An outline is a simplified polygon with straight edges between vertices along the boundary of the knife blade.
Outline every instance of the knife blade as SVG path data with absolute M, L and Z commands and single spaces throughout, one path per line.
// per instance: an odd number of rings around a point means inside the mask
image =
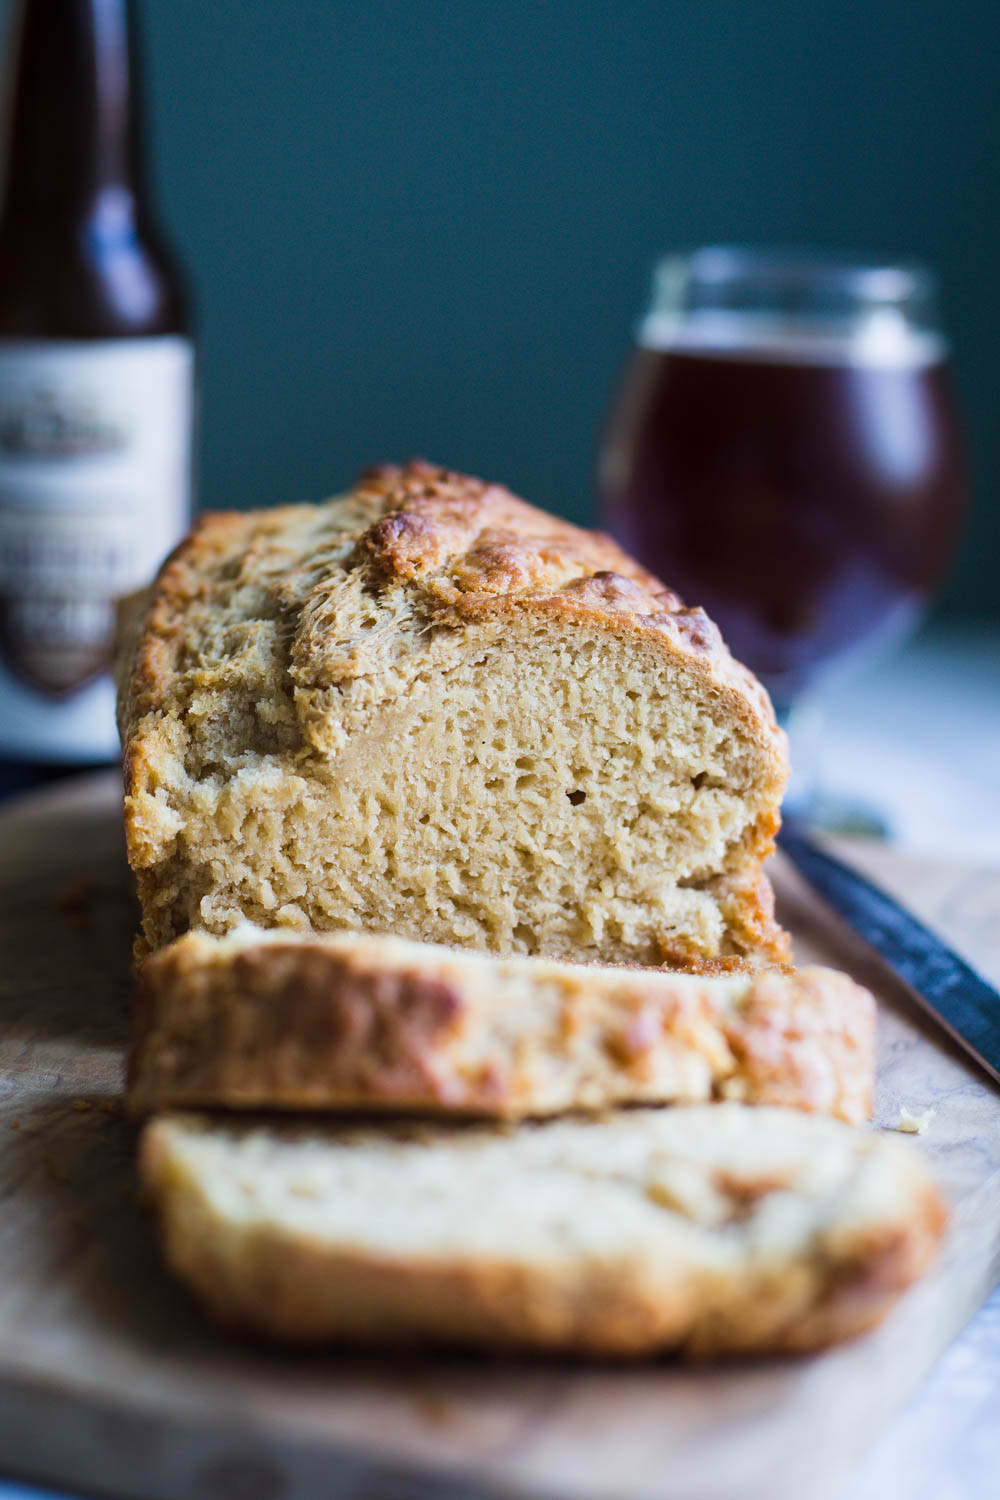
M 882 889 L 818 845 L 796 821 L 786 821 L 778 837 L 778 845 L 803 877 L 878 955 L 911 990 L 927 1014 L 979 1063 L 996 1083 L 1000 1083 L 1000 993 L 939 938 Z

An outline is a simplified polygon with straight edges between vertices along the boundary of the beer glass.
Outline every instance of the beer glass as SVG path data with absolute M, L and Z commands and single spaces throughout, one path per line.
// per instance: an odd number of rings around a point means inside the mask
M 689 603 L 703 605 L 719 625 L 732 650 L 764 680 L 781 718 L 795 730 L 793 710 L 814 703 L 828 675 L 864 653 L 893 646 L 913 627 L 950 560 L 967 494 L 946 340 L 939 325 L 934 277 L 922 266 L 851 262 L 818 253 L 717 247 L 669 257 L 656 267 L 651 305 L 638 326 L 634 349 L 601 451 L 600 487 L 604 526 Z

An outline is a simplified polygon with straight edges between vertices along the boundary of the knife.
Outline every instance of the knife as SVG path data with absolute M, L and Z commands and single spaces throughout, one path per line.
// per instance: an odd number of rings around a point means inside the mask
M 819 846 L 795 820 L 786 821 L 778 837 L 779 847 L 813 888 L 868 943 L 911 990 L 929 1016 L 950 1035 L 1000 1084 L 1000 994 L 958 955 L 880 888 Z

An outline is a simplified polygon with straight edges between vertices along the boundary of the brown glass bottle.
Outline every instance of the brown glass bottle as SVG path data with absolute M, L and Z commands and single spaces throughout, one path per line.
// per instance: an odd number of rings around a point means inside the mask
M 69 763 L 108 759 L 115 753 L 109 661 L 117 599 L 141 586 L 185 527 L 190 512 L 193 362 L 182 283 L 153 218 L 143 159 L 135 17 L 127 0 L 24 0 L 9 79 L 5 175 L 0 211 L 0 757 Z

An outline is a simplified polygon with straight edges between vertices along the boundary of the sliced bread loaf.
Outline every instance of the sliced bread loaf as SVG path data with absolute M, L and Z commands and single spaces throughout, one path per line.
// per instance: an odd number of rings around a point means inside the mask
M 367 476 L 349 496 L 325 504 L 206 516 L 165 565 L 121 655 L 121 704 L 128 856 L 138 875 L 145 948 L 156 949 L 194 926 L 221 935 L 243 920 L 295 930 L 369 930 L 510 954 L 695 967 L 732 955 L 779 962 L 788 955 L 761 863 L 772 848 L 786 772 L 785 742 L 762 687 L 729 654 L 705 613 L 688 607 L 610 541 L 538 511 L 500 488 L 419 463 Z
M 510 1129 L 482 1126 L 337 1127 L 223 1124 L 192 1116 L 164 1116 L 145 1128 L 141 1149 L 142 1181 L 159 1214 L 168 1261 L 219 1319 L 276 1337 L 310 1342 L 430 1340 L 493 1348 L 527 1347 L 626 1357 L 677 1347 L 693 1354 L 814 1348 L 871 1328 L 930 1261 L 946 1215 L 916 1151 L 907 1144 L 795 1111 L 721 1104 L 662 1110 L 621 1111 L 605 1119 L 564 1119 Z
M 795 1106 L 859 1122 L 870 1113 L 874 1071 L 874 1002 L 868 992 L 829 969 L 706 976 L 489 956 L 386 937 L 341 933 L 308 937 L 245 926 L 222 938 L 190 933 L 148 959 L 142 971 L 129 1069 L 130 1104 L 139 1112 L 194 1106 L 321 1109 L 386 1108 L 465 1112 L 511 1118 L 629 1102 L 696 1102 L 718 1097 Z

